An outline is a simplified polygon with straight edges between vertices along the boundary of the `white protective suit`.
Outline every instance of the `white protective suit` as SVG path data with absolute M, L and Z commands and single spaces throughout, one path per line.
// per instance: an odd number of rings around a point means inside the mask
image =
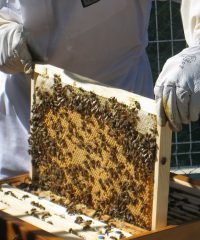
M 145 50 L 148 43 L 148 36 L 147 31 L 151 6 L 151 0 L 102 0 L 86 8 L 83 8 L 80 0 L 0 0 L 0 23 L 6 31 L 10 23 L 5 24 L 5 21 L 9 21 L 19 23 L 23 25 L 25 38 L 34 62 L 35 61 L 51 64 L 94 79 L 103 83 L 131 91 L 149 97 L 153 97 L 153 86 L 149 62 Z M 0 73 L 0 178 L 18 174 L 28 170 L 29 166 L 28 146 L 27 142 L 29 126 L 28 118 L 30 109 L 29 106 L 29 87 L 30 81 L 25 78 L 24 74 L 14 74 L 12 75 Z M 0 45 L 0 51 L 11 46 L 4 40 L 3 47 Z M 3 57 L 0 61 L 7 55 L 3 53 Z M 12 38 L 12 33 L 7 35 Z

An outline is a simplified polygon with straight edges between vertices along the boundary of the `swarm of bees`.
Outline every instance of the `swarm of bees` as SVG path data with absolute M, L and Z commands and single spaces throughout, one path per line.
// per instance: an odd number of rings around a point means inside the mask
M 95 94 L 70 85 L 63 86 L 59 76 L 55 76 L 53 85 L 48 89 L 36 86 L 33 102 L 30 134 L 29 143 L 30 147 L 29 151 L 32 157 L 32 163 L 34 171 L 33 180 L 36 185 L 42 189 L 51 191 L 59 195 L 67 198 L 73 204 L 81 203 L 102 213 L 110 215 L 115 218 L 119 218 L 128 222 L 147 229 L 151 229 L 151 217 L 155 154 L 156 154 L 156 131 L 140 133 L 137 129 L 137 124 L 139 120 L 138 112 L 141 111 L 138 103 L 131 107 L 118 102 L 115 98 L 106 99 Z

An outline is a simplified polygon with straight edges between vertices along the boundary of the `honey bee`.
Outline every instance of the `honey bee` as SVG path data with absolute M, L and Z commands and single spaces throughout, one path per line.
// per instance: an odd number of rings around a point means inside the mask
M 28 197 L 30 196 L 26 194 L 22 196 L 22 199 L 30 198 Z
M 78 224 L 83 223 L 84 220 L 83 219 L 81 216 L 77 216 L 74 222 Z

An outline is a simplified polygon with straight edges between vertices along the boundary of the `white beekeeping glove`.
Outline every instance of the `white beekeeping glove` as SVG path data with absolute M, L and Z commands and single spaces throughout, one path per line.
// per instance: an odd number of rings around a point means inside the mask
M 32 59 L 29 51 L 27 47 L 26 41 L 23 32 L 23 26 L 20 24 L 14 22 L 10 22 L 0 18 L 0 71 L 6 72 L 11 74 L 20 72 L 31 73 L 32 69 Z
M 194 0 L 182 0 L 181 12 L 182 16 L 184 31 L 189 48 L 184 49 L 182 52 L 169 59 L 165 64 L 162 71 L 157 80 L 154 90 L 158 117 L 158 123 L 163 126 L 165 125 L 168 119 L 170 125 L 173 130 L 178 131 L 182 129 L 182 124 L 186 124 L 192 121 L 198 121 L 200 110 L 200 1 Z
M 185 124 L 189 123 L 189 122 L 198 120 L 200 111 L 200 46 L 195 46 L 188 48 L 184 49 L 182 52 L 167 60 L 164 66 L 162 71 L 157 80 L 154 90 L 157 110 L 158 118 L 158 122 L 161 126 L 165 126 L 167 119 L 170 125 L 173 130 L 178 131 L 182 130 L 182 123 Z

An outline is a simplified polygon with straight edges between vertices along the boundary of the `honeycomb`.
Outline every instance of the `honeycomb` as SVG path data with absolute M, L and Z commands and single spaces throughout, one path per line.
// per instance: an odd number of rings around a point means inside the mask
M 146 113 L 142 113 L 139 103 L 135 101 L 131 106 L 118 102 L 116 98 L 105 98 L 72 85 L 63 84 L 61 78 L 55 75 L 50 86 L 45 85 L 46 80 L 42 80 L 36 84 L 33 99 L 31 123 L 29 143 L 30 147 L 29 152 L 32 158 L 33 174 L 33 182 L 39 187 L 44 190 L 49 190 L 59 195 L 68 198 L 71 204 L 83 204 L 90 208 L 97 210 L 100 214 L 106 214 L 146 229 L 151 229 L 154 179 L 154 167 L 156 152 L 156 121 L 154 116 Z M 141 125 L 141 116 L 145 116 L 143 120 Z M 150 123 L 150 127 L 146 127 Z

